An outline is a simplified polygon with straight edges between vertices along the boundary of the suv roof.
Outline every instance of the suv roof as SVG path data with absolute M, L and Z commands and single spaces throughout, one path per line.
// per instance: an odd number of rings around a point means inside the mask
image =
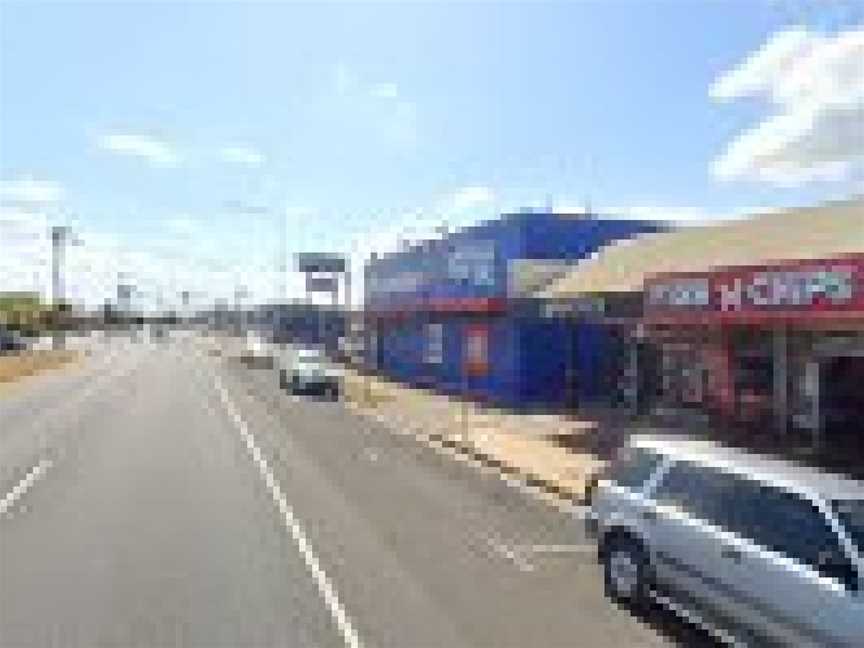
M 635 435 L 629 441 L 631 446 L 649 449 L 665 456 L 708 464 L 760 480 L 782 486 L 793 491 L 805 491 L 825 499 L 864 499 L 864 484 L 853 479 L 830 473 L 815 467 L 810 467 L 790 461 L 724 445 L 707 439 L 694 439 L 672 434 L 652 433 Z

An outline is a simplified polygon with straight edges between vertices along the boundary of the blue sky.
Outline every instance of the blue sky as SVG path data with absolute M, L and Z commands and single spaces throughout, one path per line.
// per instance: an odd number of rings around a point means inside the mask
M 273 297 L 279 219 L 288 219 L 289 251 L 317 249 L 365 253 L 413 225 L 442 220 L 458 225 L 507 209 L 553 201 L 558 208 L 581 207 L 587 195 L 598 210 L 691 221 L 843 196 L 857 187 L 846 175 L 826 181 L 767 182 L 743 172 L 731 179 L 718 178 L 711 168 L 735 139 L 765 118 L 768 100 L 732 92 L 733 101 L 719 101 L 709 95 L 713 83 L 747 59 L 777 33 L 794 25 L 830 36 L 862 24 L 864 13 L 854 2 L 668 2 L 294 5 L 286 3 L 4 3 L 0 12 L 0 175 L 10 195 L 21 181 L 45 192 L 36 208 L 12 204 L 14 218 L 71 219 L 84 235 L 80 276 L 69 280 L 88 301 L 111 287 L 113 268 L 100 268 L 102 288 L 88 286 L 87 267 L 100 264 L 84 248 L 124 249 L 131 259 L 129 272 L 149 274 L 139 282 L 181 284 L 185 279 L 165 279 L 168 265 L 212 295 L 243 281 L 258 300 Z

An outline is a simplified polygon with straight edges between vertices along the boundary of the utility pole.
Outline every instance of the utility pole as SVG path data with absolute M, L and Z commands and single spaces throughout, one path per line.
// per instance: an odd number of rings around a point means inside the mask
M 71 236 L 71 229 L 67 226 L 57 226 L 50 227 L 52 250 L 52 303 L 56 318 L 55 327 L 62 326 L 61 310 L 65 310 L 64 278 L 65 260 L 65 247 Z M 60 349 L 64 347 L 65 339 L 65 332 L 55 329 L 52 336 L 52 344 L 55 349 Z

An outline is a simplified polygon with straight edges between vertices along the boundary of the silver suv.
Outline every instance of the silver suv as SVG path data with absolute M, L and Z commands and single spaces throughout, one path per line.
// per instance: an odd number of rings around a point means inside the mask
M 864 483 L 714 443 L 661 435 L 635 436 L 600 476 L 591 492 L 590 528 L 598 540 L 598 557 L 604 568 L 607 595 L 617 603 L 637 608 L 654 599 L 730 643 L 757 645 L 864 647 Z

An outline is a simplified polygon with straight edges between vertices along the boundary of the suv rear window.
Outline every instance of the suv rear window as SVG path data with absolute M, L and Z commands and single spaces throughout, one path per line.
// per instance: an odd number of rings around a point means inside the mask
M 611 463 L 602 476 L 602 478 L 613 482 L 622 487 L 634 489 L 640 489 L 658 466 L 660 457 L 652 451 L 639 447 L 625 446 Z
M 732 530 L 764 547 L 781 553 L 827 577 L 836 579 L 851 588 L 857 581 L 854 570 L 823 514 L 809 501 L 795 493 L 747 479 L 740 479 L 736 489 L 735 512 L 732 516 Z

